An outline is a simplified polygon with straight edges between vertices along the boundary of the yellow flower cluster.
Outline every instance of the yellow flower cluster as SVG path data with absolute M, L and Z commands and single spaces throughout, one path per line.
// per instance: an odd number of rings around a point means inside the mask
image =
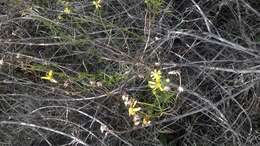
M 148 85 L 153 91 L 154 92 L 159 91 L 157 90 L 162 91 L 164 90 L 164 89 L 162 85 L 162 83 L 161 78 L 162 78 L 161 74 L 162 74 L 160 70 L 156 70 L 155 68 L 155 70 L 151 72 L 151 76 L 152 80 L 150 81 L 148 81 Z
M 64 8 L 61 14 L 59 14 L 57 18 L 60 20 L 63 20 L 65 18 L 63 16 L 67 15 L 72 14 L 73 9 L 72 8 L 70 5 L 70 3 L 64 0 L 58 0 L 59 2 L 60 3 L 61 3 Z
M 71 14 L 72 11 L 71 10 L 68 6 L 66 6 L 63 11 L 65 15 L 66 14 L 68 14 L 66 15 Z
M 46 76 L 41 77 L 41 79 L 47 80 L 53 83 L 59 83 L 54 79 L 53 75 L 53 71 L 51 70 L 46 73 Z
M 134 100 L 130 105 L 129 109 L 128 110 L 129 116 L 133 116 L 136 115 L 137 112 L 141 110 L 141 107 L 136 107 L 137 100 Z
M 144 115 L 143 118 L 143 120 L 141 120 L 142 118 L 141 118 L 142 116 L 140 112 L 143 109 L 139 106 L 137 106 L 138 102 L 138 101 L 133 98 L 129 98 L 129 95 L 128 94 L 124 94 L 122 97 L 122 101 L 123 100 L 126 107 L 128 107 L 128 113 L 129 115 L 132 119 L 135 126 L 137 126 L 141 124 L 142 122 L 142 126 L 148 126 L 151 122 L 150 118 L 148 117 L 150 116 Z
M 145 115 L 142 122 L 142 126 L 146 126 L 150 125 L 151 121 L 149 116 L 147 115 Z
M 95 7 L 96 10 L 100 8 L 101 8 L 101 2 L 103 1 L 99 0 L 93 0 L 93 2 L 92 2 Z

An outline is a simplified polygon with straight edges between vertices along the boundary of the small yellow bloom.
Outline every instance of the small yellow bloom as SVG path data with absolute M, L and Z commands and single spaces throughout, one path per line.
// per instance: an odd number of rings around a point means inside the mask
M 47 75 L 43 77 L 40 78 L 43 79 L 48 80 L 53 83 L 58 83 L 53 77 L 53 71 L 51 70 L 45 74 Z
M 63 11 L 65 14 L 71 14 L 71 9 L 68 8 L 70 7 L 65 7 Z
M 152 89 L 154 94 L 159 90 L 160 91 L 164 91 L 164 88 L 161 81 L 162 75 L 161 77 L 161 72 L 160 70 L 156 70 L 155 68 L 155 70 L 151 72 L 151 75 L 152 81 L 148 81 L 148 86 Z
M 163 87 L 162 86 L 161 82 L 148 81 L 148 85 L 151 89 L 156 90 L 164 91 Z
M 151 77 L 154 81 L 158 82 L 161 81 L 161 71 L 160 70 L 156 70 L 155 68 L 155 70 L 151 72 Z
M 92 2 L 95 7 L 95 9 L 97 9 L 101 8 L 101 0 L 93 0 L 93 2 Z
M 141 107 L 135 107 L 137 102 L 136 100 L 132 102 L 128 110 L 129 116 L 133 116 L 136 115 L 137 112 L 141 110 Z
M 145 115 L 142 122 L 142 126 L 146 126 L 150 125 L 151 121 L 149 116 L 147 115 Z

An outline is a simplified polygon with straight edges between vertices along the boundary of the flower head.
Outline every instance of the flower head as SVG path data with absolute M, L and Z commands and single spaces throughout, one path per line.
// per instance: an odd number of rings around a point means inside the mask
M 130 105 L 129 109 L 128 110 L 129 116 L 133 116 L 136 115 L 137 112 L 141 110 L 141 107 L 136 107 L 136 105 L 137 101 L 135 99 Z
M 155 70 L 151 72 L 151 76 L 152 80 L 150 81 L 148 81 L 148 86 L 153 90 L 153 94 L 156 94 L 157 91 L 164 91 L 164 87 L 162 83 L 162 77 L 161 73 L 162 74 L 160 70 L 156 70 L 155 68 Z
M 65 7 L 63 11 L 65 14 L 71 14 L 71 9 L 68 8 L 70 7 Z
M 156 90 L 164 91 L 163 90 L 163 88 L 161 82 L 152 81 L 148 81 L 148 85 L 151 89 Z
M 101 0 L 93 0 L 93 2 L 92 2 L 95 7 L 95 9 L 97 9 L 101 8 Z
M 184 88 L 180 86 L 179 85 L 178 90 L 179 92 L 183 92 L 184 90 Z
M 53 83 L 57 83 L 58 82 L 54 79 L 53 75 L 53 71 L 51 70 L 46 73 L 46 76 L 41 77 L 41 79 L 49 80 L 49 81 Z
M 151 121 L 149 116 L 147 115 L 145 115 L 142 122 L 142 126 L 146 126 L 150 125 Z
M 102 124 L 101 123 L 100 128 L 101 133 L 103 133 L 109 131 L 106 125 Z
M 161 79 L 161 71 L 160 70 L 156 70 L 155 68 L 155 70 L 151 72 L 151 77 L 154 81 L 159 82 Z

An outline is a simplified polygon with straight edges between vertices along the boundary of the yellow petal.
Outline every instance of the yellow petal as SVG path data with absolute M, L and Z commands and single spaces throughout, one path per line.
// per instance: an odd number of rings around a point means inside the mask
M 161 79 L 161 71 L 160 70 L 156 70 L 155 68 L 155 70 L 151 72 L 151 78 L 157 82 L 159 82 Z
M 66 14 L 70 14 L 71 12 L 71 10 L 67 7 L 65 7 L 63 12 Z
M 130 116 L 134 115 L 133 107 L 132 109 L 131 106 L 128 110 L 129 116 Z
M 41 79 L 50 80 L 50 78 L 46 76 L 45 77 L 41 77 Z
M 133 111 L 136 112 L 140 111 L 141 109 L 141 107 L 137 107 L 139 108 L 134 108 Z
M 100 5 L 101 1 L 102 0 L 95 0 L 92 2 L 96 9 L 102 8 L 101 7 L 101 3 Z
M 141 107 L 135 108 L 130 107 L 128 110 L 129 114 L 129 116 L 132 116 L 136 114 L 136 112 L 140 111 L 141 109 Z
M 153 89 L 156 87 L 156 83 L 152 81 L 148 81 L 148 86 Z
M 48 77 L 52 77 L 53 75 L 53 71 L 51 69 L 47 74 Z
M 132 107 L 136 107 L 135 106 L 137 102 L 137 100 L 135 100 L 132 106 Z
M 47 72 L 46 75 L 46 76 L 40 78 L 43 79 L 48 80 L 53 83 L 57 83 L 57 82 L 53 77 L 53 71 L 51 70 Z
M 142 125 L 144 126 L 148 126 L 151 122 L 149 117 L 146 115 L 145 116 L 143 119 Z

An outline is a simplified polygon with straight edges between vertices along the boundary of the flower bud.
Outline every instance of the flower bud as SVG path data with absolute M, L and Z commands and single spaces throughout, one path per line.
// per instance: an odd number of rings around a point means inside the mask
M 170 91 L 171 89 L 169 86 L 165 86 L 163 90 L 166 91 Z
M 98 81 L 99 82 L 96 82 L 97 87 L 102 87 L 102 82 Z
M 183 92 L 184 91 L 183 87 L 179 86 L 178 89 L 179 92 Z
M 135 126 L 137 126 L 141 124 L 141 117 L 140 116 L 136 114 L 135 116 L 134 114 L 133 121 Z

